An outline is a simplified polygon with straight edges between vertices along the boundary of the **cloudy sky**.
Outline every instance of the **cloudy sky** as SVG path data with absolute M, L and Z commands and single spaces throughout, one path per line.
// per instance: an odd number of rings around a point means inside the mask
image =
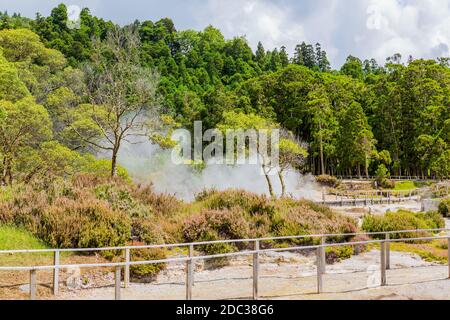
M 410 54 L 416 58 L 435 58 L 439 56 L 450 56 L 450 0 L 163 0 L 122 0 L 118 1 L 104 0 L 72 0 L 68 1 L 56 0 L 0 0 L 0 11 L 18 12 L 25 16 L 33 17 L 37 11 L 46 16 L 54 6 L 62 2 L 80 7 L 90 7 L 92 14 L 123 24 L 129 23 L 135 20 L 157 20 L 163 17 L 170 17 L 175 22 L 177 29 L 193 29 L 200 30 L 210 24 L 220 29 L 229 38 L 239 35 L 245 35 L 252 47 L 256 47 L 257 41 L 262 41 L 267 49 L 284 45 L 291 51 L 296 44 L 305 41 L 312 43 L 320 42 L 327 51 L 334 68 L 340 67 L 350 53 L 364 59 L 374 57 L 382 63 L 386 57 L 398 52 L 403 54 L 405 61 Z

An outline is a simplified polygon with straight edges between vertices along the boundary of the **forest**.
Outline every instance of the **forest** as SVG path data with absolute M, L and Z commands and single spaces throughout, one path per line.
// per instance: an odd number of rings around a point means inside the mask
M 178 30 L 169 18 L 156 21 L 136 21 L 127 27 L 93 16 L 87 8 L 81 11 L 79 26 L 71 26 L 65 5 L 61 4 L 53 9 L 48 17 L 38 14 L 32 19 L 4 12 L 0 14 L 0 178 L 3 185 L 57 177 L 66 177 L 81 172 L 126 177 L 126 170 L 117 163 L 117 157 L 124 142 L 148 137 L 167 147 L 161 128 L 178 126 L 193 130 L 194 121 L 202 120 L 204 130 L 222 125 L 231 113 L 255 115 L 288 131 L 307 148 L 308 157 L 301 169 L 317 175 L 373 175 L 380 170 L 386 170 L 392 175 L 402 175 L 444 178 L 450 176 L 450 58 L 444 57 L 428 60 L 396 54 L 382 62 L 360 59 L 350 55 L 339 70 L 332 69 L 325 50 L 319 43 L 311 44 L 300 41 L 294 52 L 288 52 L 285 47 L 268 50 L 260 42 L 254 52 L 244 37 L 226 39 L 219 30 L 210 25 L 202 31 Z M 112 154 L 109 160 L 95 158 L 99 150 Z

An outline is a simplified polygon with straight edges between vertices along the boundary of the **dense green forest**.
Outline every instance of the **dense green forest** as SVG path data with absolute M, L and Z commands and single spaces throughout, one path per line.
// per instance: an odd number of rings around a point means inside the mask
M 115 164 L 120 147 L 134 131 L 147 125 L 149 120 L 142 121 L 143 105 L 156 105 L 145 113 L 166 114 L 184 127 L 192 129 L 194 120 L 202 120 L 204 129 L 213 128 L 223 122 L 225 113 L 232 111 L 258 115 L 279 124 L 308 145 L 309 157 L 305 169 L 316 174 L 371 175 L 384 165 L 393 175 L 450 176 L 450 59 L 443 57 L 432 60 L 410 58 L 404 62 L 398 53 L 380 64 L 375 59 L 362 61 L 350 55 L 340 70 L 333 70 L 321 45 L 302 42 L 289 54 L 284 46 L 268 52 L 260 42 L 255 53 L 244 38 L 225 39 L 220 30 L 210 26 L 201 31 L 188 30 L 178 31 L 171 20 L 134 22 L 131 26 L 119 27 L 112 22 L 92 16 L 88 9 L 82 9 L 79 27 L 69 28 L 66 6 L 58 5 L 47 18 L 38 14 L 34 20 L 17 15 L 0 14 L 0 173 L 3 184 L 77 172 L 98 172 L 125 175 L 124 170 Z M 93 155 L 100 149 L 112 152 L 113 167 L 107 160 L 96 160 Z

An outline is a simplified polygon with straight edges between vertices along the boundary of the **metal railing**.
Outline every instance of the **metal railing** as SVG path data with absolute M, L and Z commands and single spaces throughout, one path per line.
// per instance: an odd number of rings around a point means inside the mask
M 322 293 L 324 284 L 322 275 L 326 273 L 326 264 L 325 249 L 331 247 L 380 244 L 381 287 L 387 285 L 386 270 L 390 270 L 390 243 L 417 241 L 428 241 L 442 239 L 448 239 L 448 254 L 450 258 L 450 235 L 444 236 L 435 236 L 392 239 L 391 236 L 395 234 L 416 233 L 425 233 L 450 232 L 450 229 L 442 228 L 440 229 L 422 229 L 381 232 L 367 232 L 336 234 L 319 234 L 281 237 L 274 237 L 247 239 L 223 240 L 175 244 L 131 246 L 96 248 L 50 249 L 15 250 L 1 250 L 0 254 L 37 253 L 54 253 L 54 265 L 28 266 L 0 266 L 0 271 L 30 271 L 30 282 L 29 297 L 31 301 L 37 298 L 37 271 L 48 270 L 53 270 L 53 295 L 59 295 L 59 270 L 69 268 L 84 268 L 115 267 L 115 300 L 121 300 L 121 277 L 122 267 L 125 271 L 124 278 L 124 288 L 128 287 L 130 283 L 130 266 L 169 263 L 186 263 L 186 300 L 191 300 L 194 281 L 194 262 L 200 260 L 206 260 L 220 258 L 226 258 L 249 255 L 253 256 L 253 299 L 259 299 L 259 256 L 264 253 L 275 252 L 283 252 L 312 250 L 316 251 L 317 294 Z M 60 264 L 60 252 L 95 252 L 119 250 L 125 251 L 125 262 L 103 263 L 69 264 Z M 134 249 L 177 248 L 188 247 L 188 255 L 183 257 L 169 258 L 157 260 L 141 261 L 132 261 L 130 251 Z M 217 244 L 221 243 L 253 243 L 253 249 L 229 253 L 211 255 L 195 256 L 195 246 Z M 286 248 L 273 248 L 261 249 L 261 243 L 270 241 L 310 239 L 319 238 L 321 244 L 315 245 L 294 246 Z M 327 239 L 339 237 L 344 238 L 354 237 L 359 235 L 374 236 L 383 236 L 384 240 L 372 240 L 352 242 L 326 243 Z M 450 279 L 450 259 L 449 257 L 448 268 Z
M 346 191 L 332 190 L 328 195 L 331 199 L 326 199 L 327 194 L 324 189 L 322 192 L 322 201 L 316 201 L 316 203 L 331 206 L 335 206 L 354 205 L 352 206 L 362 205 L 366 206 L 378 204 L 388 204 L 405 202 L 415 200 L 421 200 L 423 195 L 429 191 L 421 188 L 414 190 L 376 190 L 364 191 L 366 190 Z
M 389 178 L 390 180 L 399 181 L 411 180 L 412 181 L 437 181 L 448 180 L 449 177 L 445 178 L 447 179 L 435 177 L 415 176 L 390 176 Z M 334 176 L 340 180 L 359 180 L 363 181 L 368 180 L 373 180 L 377 178 L 376 176 L 354 175 L 335 175 L 337 176 Z

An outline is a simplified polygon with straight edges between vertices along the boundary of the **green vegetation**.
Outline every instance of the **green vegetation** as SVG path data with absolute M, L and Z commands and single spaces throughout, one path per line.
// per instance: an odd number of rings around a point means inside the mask
M 413 181 L 398 181 L 400 182 L 396 182 L 394 190 L 399 191 L 407 191 L 414 190 L 420 187 L 421 186 L 417 183 Z
M 399 54 L 387 58 L 385 64 L 350 56 L 340 70 L 331 70 L 324 47 L 303 42 L 296 47 L 291 59 L 284 46 L 267 52 L 261 42 L 254 53 L 244 38 L 225 39 L 219 29 L 209 26 L 202 31 L 178 30 L 169 18 L 156 21 L 137 21 L 131 25 L 120 28 L 115 23 L 92 16 L 88 8 L 81 10 L 80 28 L 70 28 L 65 5 L 61 4 L 52 10 L 48 17 L 37 15 L 36 20 L 4 13 L 0 14 L 0 60 L 2 77 L 0 82 L 1 118 L 5 118 L 3 129 L 7 135 L 20 125 L 19 118 L 32 120 L 28 131 L 23 131 L 18 140 L 3 139 L 0 143 L 3 183 L 10 183 L 11 179 L 33 179 L 47 171 L 66 174 L 67 166 L 74 166 L 76 155 L 65 157 L 68 161 L 56 167 L 47 163 L 35 167 L 36 160 L 47 159 L 42 149 L 45 142 L 49 153 L 60 154 L 54 150 L 64 147 L 82 155 L 104 148 L 111 153 L 110 173 L 115 174 L 115 160 L 123 141 L 139 127 L 145 132 L 155 128 L 155 121 L 140 121 L 156 111 L 154 107 L 140 109 L 144 105 L 161 105 L 164 113 L 186 129 L 193 130 L 193 120 L 202 120 L 204 131 L 225 122 L 230 112 L 257 115 L 294 135 L 296 139 L 306 143 L 308 157 L 304 169 L 318 175 L 373 175 L 382 164 L 391 175 L 431 176 L 445 177 L 450 175 L 450 117 L 449 113 L 450 73 L 448 59 L 427 60 L 417 59 L 403 63 Z M 123 40 L 118 47 L 112 44 L 119 35 Z M 124 122 L 123 116 L 136 121 Z M 156 135 L 156 142 L 164 144 Z
M 391 243 L 391 250 L 394 251 L 413 253 L 419 255 L 423 259 L 428 262 L 447 263 L 448 259 L 447 254 L 447 240 L 435 240 L 433 241 L 429 241 L 425 243 Z
M 30 249 L 47 249 L 48 247 L 45 243 L 34 236 L 29 232 L 23 229 L 11 226 L 5 225 L 0 225 L 0 250 Z
M 403 210 L 399 210 L 398 212 L 388 212 L 383 216 L 368 215 L 364 217 L 362 227 L 363 231 L 372 232 L 396 231 L 405 230 L 428 229 L 437 229 L 445 227 L 445 222 L 441 215 L 437 212 L 423 213 L 415 213 Z M 414 232 L 412 233 L 396 233 L 391 235 L 392 239 L 412 238 L 430 235 L 430 232 Z
M 439 205 L 439 213 L 443 215 L 445 217 L 450 217 L 450 198 L 445 198 L 447 199 L 443 199 Z
M 335 177 L 327 175 L 321 175 L 316 177 L 316 181 L 320 184 L 328 187 L 335 188 L 339 186 L 340 185 L 340 181 Z
M 4 225 L 0 224 L 0 250 L 9 250 L 32 249 L 47 249 L 50 247 L 31 233 L 22 228 L 9 225 Z M 52 262 L 53 257 L 53 253 L 36 253 L 34 254 L 14 254 L 10 255 L 4 254 L 0 254 L 1 265 L 10 265 L 17 266 L 29 264 L 37 265 L 42 264 L 46 265 Z

